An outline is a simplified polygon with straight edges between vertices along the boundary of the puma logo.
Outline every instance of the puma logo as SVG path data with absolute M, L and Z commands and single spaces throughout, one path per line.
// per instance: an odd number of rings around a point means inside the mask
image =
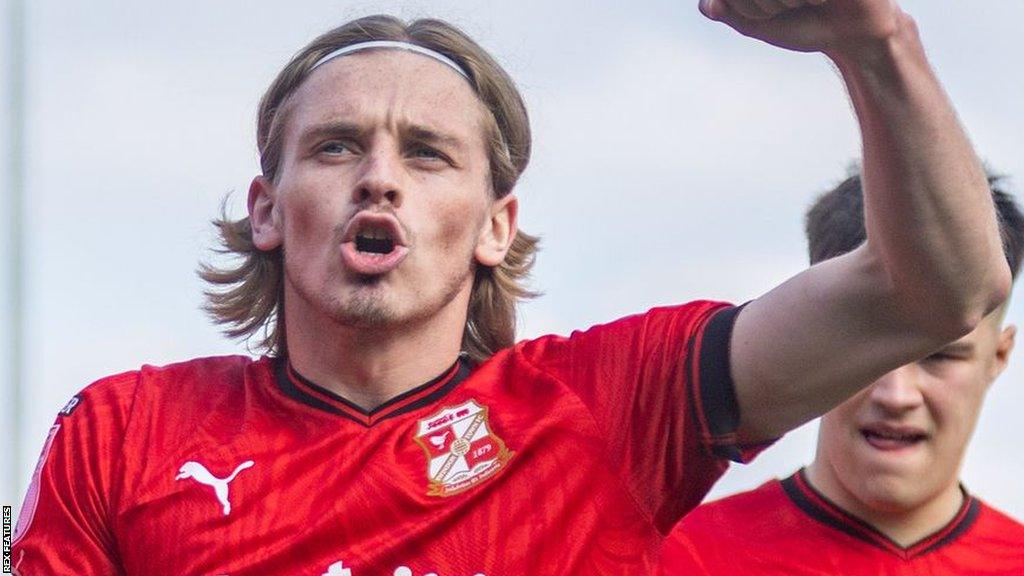
M 194 461 L 188 461 L 181 466 L 175 480 L 181 480 L 190 478 L 201 484 L 207 485 L 213 488 L 217 499 L 221 503 L 224 516 L 229 515 L 231 510 L 228 485 L 241 471 L 254 466 L 254 461 L 248 460 L 238 465 L 228 477 L 222 479 L 215 476 L 208 471 L 204 465 Z

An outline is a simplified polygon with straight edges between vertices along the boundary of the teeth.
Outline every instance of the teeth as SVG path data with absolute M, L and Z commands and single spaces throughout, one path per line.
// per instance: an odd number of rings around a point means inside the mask
M 382 240 L 385 239 L 390 239 L 391 235 L 386 229 L 374 227 L 369 227 L 362 230 L 358 233 L 359 237 Z
M 386 223 L 371 221 L 362 221 L 356 230 L 353 240 L 357 251 L 359 252 L 379 255 L 392 253 L 397 246 L 396 235 L 397 231 Z
M 870 436 L 876 437 L 889 440 L 904 441 L 913 441 L 922 437 L 918 434 L 901 434 L 882 432 L 869 431 L 865 432 Z

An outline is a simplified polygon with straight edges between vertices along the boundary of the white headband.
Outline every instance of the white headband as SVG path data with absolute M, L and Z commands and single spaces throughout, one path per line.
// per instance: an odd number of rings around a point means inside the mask
M 464 69 L 451 59 L 433 50 L 412 43 L 396 41 L 367 41 L 346 46 L 331 52 L 318 60 L 311 68 L 310 72 L 331 60 L 352 53 L 372 49 L 399 49 L 414 52 L 431 58 L 449 67 L 469 81 L 469 76 Z

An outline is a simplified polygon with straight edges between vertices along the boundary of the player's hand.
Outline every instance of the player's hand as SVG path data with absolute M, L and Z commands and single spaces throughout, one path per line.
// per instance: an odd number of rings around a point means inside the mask
M 909 20 L 894 0 L 700 0 L 700 10 L 707 18 L 725 23 L 742 34 L 788 49 L 807 52 L 820 51 L 832 56 L 852 56 L 879 46 L 896 35 L 907 25 Z

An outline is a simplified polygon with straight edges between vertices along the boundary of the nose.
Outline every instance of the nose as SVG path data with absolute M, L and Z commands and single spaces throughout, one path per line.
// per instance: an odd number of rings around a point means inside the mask
M 402 166 L 400 155 L 385 149 L 374 149 L 365 154 L 361 163 L 359 176 L 354 189 L 354 201 L 359 204 L 389 204 L 393 208 L 398 208 L 401 204 L 403 196 L 400 185 Z
M 893 413 L 900 413 L 908 411 L 921 405 L 923 401 L 923 397 L 920 387 L 922 375 L 919 368 L 914 362 L 891 371 L 874 382 L 870 387 L 868 392 L 870 400 L 875 404 L 887 411 Z

